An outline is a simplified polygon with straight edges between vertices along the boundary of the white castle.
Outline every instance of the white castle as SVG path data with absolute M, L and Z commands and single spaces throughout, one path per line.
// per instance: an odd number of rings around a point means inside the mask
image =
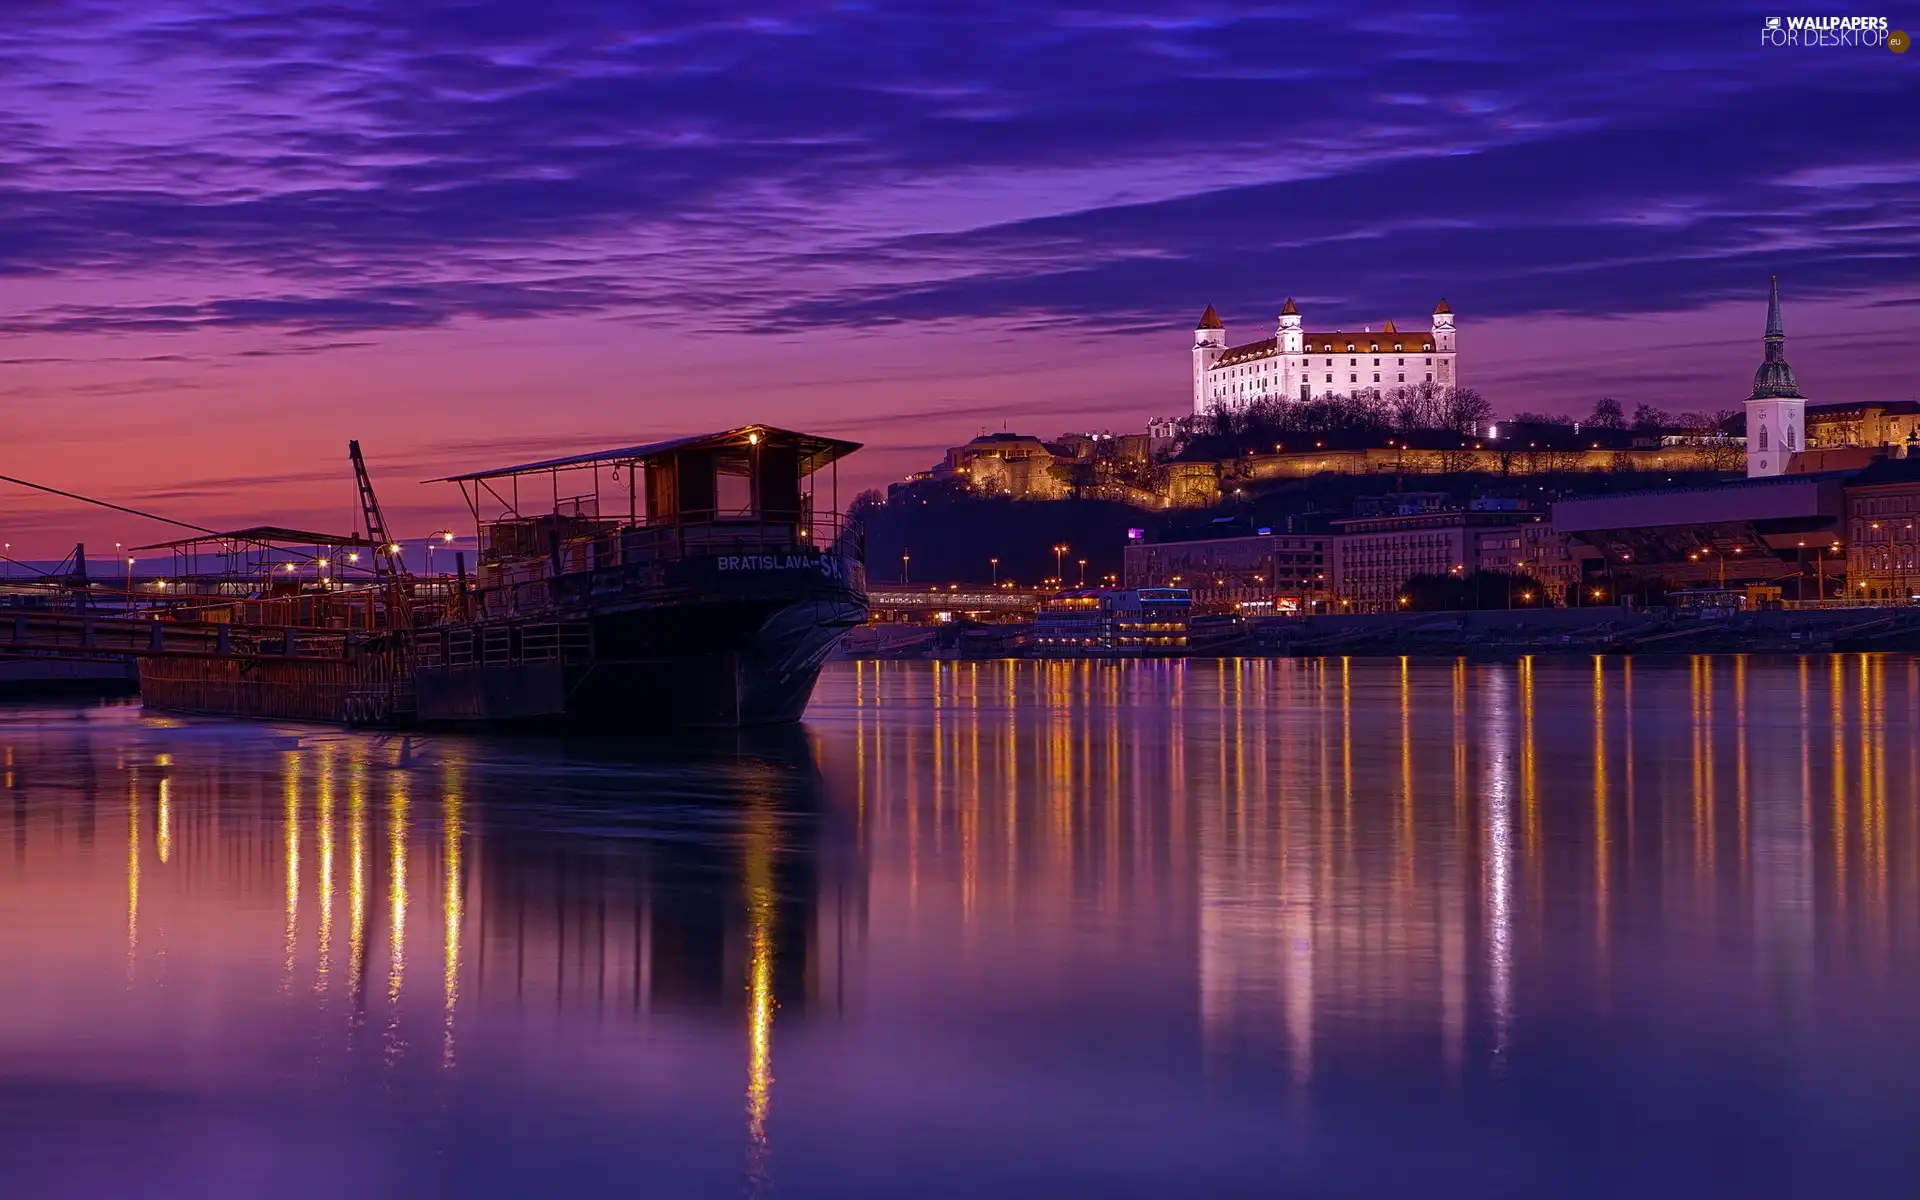
M 1426 382 L 1445 387 L 1458 386 L 1454 314 L 1443 298 L 1433 312 L 1430 330 L 1401 332 L 1390 319 L 1377 331 L 1316 333 L 1303 331 L 1301 315 L 1290 298 L 1281 310 L 1274 337 L 1230 347 L 1223 323 L 1212 304 L 1207 307 L 1197 327 L 1192 351 L 1194 412 L 1202 414 L 1218 406 L 1239 407 L 1260 399 L 1309 399 L 1370 389 L 1385 391 Z

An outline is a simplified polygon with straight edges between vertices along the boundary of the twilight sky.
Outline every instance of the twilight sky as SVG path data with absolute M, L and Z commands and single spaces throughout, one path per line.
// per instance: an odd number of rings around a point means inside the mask
M 1128 429 L 1189 406 L 1189 331 L 1205 303 L 1218 304 L 1235 342 L 1264 336 L 1289 295 L 1314 327 L 1422 320 L 1442 294 L 1459 314 L 1462 376 L 1501 408 L 1584 410 L 1600 393 L 1682 409 L 1736 404 L 1758 358 L 1768 274 L 1782 276 L 1791 361 L 1817 399 L 1913 397 L 1920 389 L 1919 52 L 1761 46 L 1762 9 L 1707 0 L 1684 4 L 853 4 L 724 5 L 565 0 L 8 0 L 0 48 L 0 470 L 216 526 L 265 519 L 343 530 L 357 524 L 343 444 L 362 438 L 395 525 L 416 536 L 453 516 L 457 495 L 414 482 L 441 473 L 758 419 L 867 441 L 843 486 L 896 478 L 982 430 Z M 169 531 L 5 487 L 0 524 L 16 555 L 59 554 L 72 541 L 155 541 Z

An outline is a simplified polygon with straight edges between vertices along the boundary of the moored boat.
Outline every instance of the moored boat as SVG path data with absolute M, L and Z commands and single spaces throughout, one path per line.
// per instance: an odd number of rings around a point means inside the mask
M 289 599 L 284 626 L 259 616 L 260 600 L 245 600 L 185 612 L 192 621 L 238 622 L 212 655 L 142 658 L 142 696 L 153 708 L 224 715 L 474 728 L 571 728 L 639 731 L 675 727 L 745 727 L 798 721 L 825 661 L 846 631 L 867 619 L 866 585 L 860 538 L 840 517 L 835 465 L 855 444 L 756 424 L 716 433 L 450 476 L 472 513 L 478 542 L 477 570 L 422 580 L 406 572 L 361 468 L 368 537 L 331 539 L 331 548 L 368 547 L 372 577 L 359 586 L 343 585 L 333 557 L 312 567 L 313 587 Z M 169 542 L 179 548 L 232 535 Z M 828 471 L 826 497 L 813 486 Z

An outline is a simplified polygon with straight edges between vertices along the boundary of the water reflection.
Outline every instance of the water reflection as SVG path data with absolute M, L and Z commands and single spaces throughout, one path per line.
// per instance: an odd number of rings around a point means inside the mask
M 188 1095 L 212 1124 L 291 1163 L 292 1112 L 324 1114 L 359 1155 L 305 1166 L 313 1194 L 338 1194 L 370 1154 L 397 1181 L 443 1163 L 446 1194 L 523 1194 L 641 1172 L 664 1192 L 869 1193 L 936 1176 L 964 1195 L 1095 1187 L 1144 1195 L 1269 1189 L 1399 1191 L 1498 1171 L 1532 1194 L 1608 1194 L 1698 1174 L 1755 1195 L 1793 1191 L 1803 1156 L 1847 1162 L 1828 1183 L 1872 1190 L 1889 1139 L 1916 1113 L 1897 1068 L 1920 1054 L 1903 1022 L 1920 922 L 1920 787 L 1913 738 L 1920 674 L 1905 658 L 1310 662 L 849 664 L 828 673 L 805 732 L 784 743 L 633 749 L 150 721 L 128 707 L 0 714 L 17 852 L 0 870 L 2 1060 L 47 1085 L 46 1148 L 0 1147 L 0 1167 L 57 1178 L 61 1103 L 102 1112 L 116 1138 L 184 1128 L 162 1112 L 97 1104 L 102 1096 Z M 1801 1119 L 1820 1096 L 1874 1113 L 1843 1130 Z M 175 1182 L 223 1179 L 217 1157 L 177 1166 Z M 92 1195 L 140 1189 L 104 1166 Z M 1396 1155 L 1350 1152 L 1395 1129 Z

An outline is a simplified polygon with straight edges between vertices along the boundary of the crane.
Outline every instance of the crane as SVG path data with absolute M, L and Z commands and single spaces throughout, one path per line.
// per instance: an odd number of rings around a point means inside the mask
M 353 467 L 367 535 L 373 546 L 373 569 L 376 585 L 384 581 L 389 584 L 390 628 L 401 629 L 410 627 L 411 621 L 405 586 L 409 576 L 397 543 L 392 540 L 365 464 L 359 441 L 349 440 L 349 457 Z

